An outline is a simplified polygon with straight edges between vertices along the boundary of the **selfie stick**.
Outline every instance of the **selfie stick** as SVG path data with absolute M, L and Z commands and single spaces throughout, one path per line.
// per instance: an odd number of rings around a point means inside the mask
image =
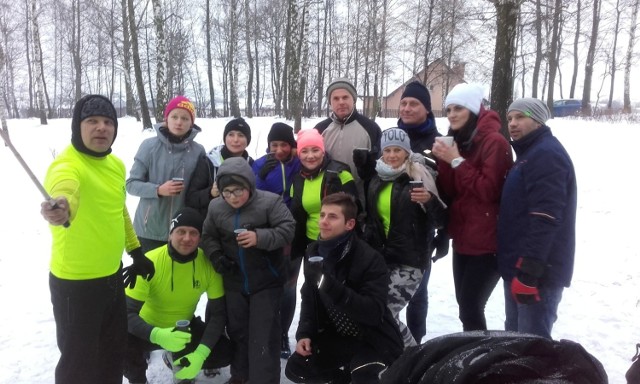
M 2 128 L 0 128 L 0 134 L 4 142 L 9 148 L 11 150 L 15 157 L 29 176 L 42 195 L 46 201 L 48 201 L 52 209 L 56 209 L 59 208 L 58 204 L 52 198 L 48 193 L 19 153 L 12 143 L 7 132 Z M 67 221 L 62 225 L 67 229 L 70 225 L 69 221 Z

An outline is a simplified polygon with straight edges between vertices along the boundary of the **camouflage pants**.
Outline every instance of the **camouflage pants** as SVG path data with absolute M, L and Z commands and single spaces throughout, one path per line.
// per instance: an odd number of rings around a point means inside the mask
M 405 348 L 411 346 L 417 345 L 408 328 L 399 318 L 399 314 L 408 304 L 408 303 L 417 290 L 421 281 L 424 272 L 418 268 L 402 265 L 389 265 L 390 273 L 390 282 L 388 292 L 387 306 L 394 317 L 398 325 L 403 338 Z

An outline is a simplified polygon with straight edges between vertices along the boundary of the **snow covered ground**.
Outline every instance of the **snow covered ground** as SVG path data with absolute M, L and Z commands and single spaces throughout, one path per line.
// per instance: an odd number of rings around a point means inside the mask
M 565 290 L 553 336 L 557 339 L 569 339 L 580 343 L 603 363 L 612 384 L 625 384 L 624 374 L 635 351 L 634 346 L 640 339 L 640 331 L 637 326 L 640 318 L 640 256 L 635 238 L 639 229 L 640 206 L 637 202 L 637 157 L 632 146 L 640 141 L 640 124 L 595 122 L 570 119 L 554 119 L 548 123 L 572 156 L 577 172 L 579 193 L 578 198 L 577 247 L 576 265 L 572 287 Z M 1 179 L 5 180 L 0 188 L 0 237 L 3 241 L 0 256 L 0 324 L 4 328 L 0 335 L 0 383 L 52 383 L 58 356 L 48 284 L 50 236 L 48 226 L 39 214 L 41 197 L 9 150 L 0 144 Z M 8 121 L 10 133 L 14 143 L 36 175 L 42 180 L 50 161 L 70 142 L 70 119 L 51 120 L 48 126 L 41 126 L 36 119 Z M 451 258 L 447 257 L 434 265 L 429 286 L 430 300 L 427 338 L 461 331 L 453 289 Z M 140 126 L 133 118 L 119 119 L 119 130 L 113 152 L 125 162 L 129 170 L 140 142 L 154 133 L 141 131 Z M 248 120 L 252 128 L 252 141 L 248 149 L 254 159 L 264 154 L 268 130 L 276 118 L 254 118 Z M 196 123 L 204 130 L 196 139 L 208 149 L 222 142 L 222 131 L 228 119 L 197 119 Z M 503 291 L 499 284 L 486 309 L 490 329 L 503 329 Z M 148 377 L 153 384 L 171 383 L 171 372 L 164 367 L 159 354 L 153 353 Z M 395 119 L 377 120 L 383 129 L 397 124 Z M 131 196 L 127 202 L 132 213 L 135 209 L 137 199 Z M 302 122 L 304 130 L 313 127 L 317 119 Z M 446 119 L 437 119 L 440 130 L 446 132 Z M 210 382 L 221 383 L 228 377 L 228 371 L 223 371 L 222 377 Z M 295 322 L 291 330 L 292 343 L 296 327 Z M 282 383 L 290 383 L 283 376 Z

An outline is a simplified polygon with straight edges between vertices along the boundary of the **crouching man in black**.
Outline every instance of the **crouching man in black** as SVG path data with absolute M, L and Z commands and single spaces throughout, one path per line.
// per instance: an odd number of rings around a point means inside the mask
M 296 350 L 287 363 L 285 374 L 294 383 L 315 383 L 320 382 L 366 384 L 379 383 L 379 374 L 403 352 L 403 342 L 396 324 L 386 305 L 388 281 L 388 272 L 383 256 L 359 239 L 353 230 L 356 223 L 357 207 L 353 197 L 344 193 L 336 193 L 323 198 L 319 224 L 320 235 L 319 240 L 309 245 L 304 262 L 305 281 L 301 291 L 302 300 L 300 318 L 296 336 L 297 341 Z

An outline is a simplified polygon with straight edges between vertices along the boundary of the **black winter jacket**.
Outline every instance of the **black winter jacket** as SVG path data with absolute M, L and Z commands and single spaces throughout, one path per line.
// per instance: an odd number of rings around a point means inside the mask
M 383 255 L 388 265 L 395 264 L 410 266 L 424 270 L 428 262 L 428 258 L 431 253 L 430 247 L 433 239 L 434 230 L 442 226 L 445 219 L 445 209 L 438 199 L 434 196 L 424 205 L 424 211 L 421 205 L 411 201 L 410 192 L 410 176 L 406 172 L 393 181 L 391 196 L 391 204 L 390 211 L 391 215 L 389 233 L 385 235 L 383 222 L 377 208 L 380 193 L 386 183 L 376 175 L 371 181 L 367 195 L 367 223 L 365 233 L 365 241 Z
M 329 316 L 326 303 L 343 313 L 360 328 L 361 334 L 357 337 L 363 342 L 369 344 L 380 354 L 386 364 L 392 363 L 403 351 L 404 347 L 398 327 L 387 306 L 387 299 L 389 279 L 388 270 L 382 256 L 362 240 L 352 231 L 351 237 L 340 246 L 333 250 L 330 257 L 338 260 L 333 269 L 324 273 L 324 279 L 320 288 L 305 281 L 301 290 L 301 310 L 296 339 L 310 338 L 312 341 L 335 328 Z M 308 249 L 304 269 L 308 268 L 308 256 L 317 255 L 318 242 L 312 242 Z M 349 338 L 345 336 L 345 343 Z

